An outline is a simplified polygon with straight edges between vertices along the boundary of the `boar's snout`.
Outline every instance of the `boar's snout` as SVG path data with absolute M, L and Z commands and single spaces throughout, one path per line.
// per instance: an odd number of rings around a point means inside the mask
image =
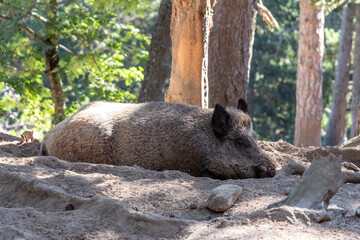
M 260 161 L 253 165 L 253 171 L 255 176 L 253 177 L 258 178 L 270 178 L 275 176 L 280 166 L 276 159 L 271 156 L 263 150 L 257 145 L 257 147 L 260 153 L 261 159 Z
M 276 173 L 276 168 L 274 166 L 270 166 L 260 165 L 258 166 L 254 166 L 255 178 L 263 178 L 274 177 Z

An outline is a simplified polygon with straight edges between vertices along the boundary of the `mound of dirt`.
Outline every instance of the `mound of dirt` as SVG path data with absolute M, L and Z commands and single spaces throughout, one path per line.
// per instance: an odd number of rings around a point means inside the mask
M 260 141 L 259 145 L 272 156 L 278 160 L 281 165 L 285 165 L 292 160 L 302 162 L 306 162 L 310 163 L 314 159 L 318 158 L 320 156 L 326 157 L 331 153 L 337 156 L 342 156 L 342 161 L 347 162 L 351 162 L 360 167 L 360 146 L 344 147 L 296 147 L 286 142 L 280 140 L 276 142 L 268 142 Z
M 22 142 L 22 139 L 17 137 L 12 136 L 0 131 L 0 157 L 28 157 L 35 156 L 39 155 L 41 145 L 39 141 L 37 141 L 33 143 L 27 142 L 29 143 Z
M 50 156 L 37 156 L 41 144 L 35 143 L 18 144 L 20 140 L 10 136 L 0 135 L 0 239 L 355 239 L 360 237 L 360 218 L 353 215 L 360 204 L 360 184 L 344 184 L 331 201 L 332 208 L 344 208 L 348 212 L 324 223 L 307 222 L 289 213 L 270 217 L 267 206 L 286 197 L 294 188 L 299 180 L 299 176 L 280 174 L 273 178 L 264 179 L 220 180 L 193 177 L 178 171 L 150 171 L 139 167 L 117 166 L 97 164 L 66 162 Z M 214 213 L 204 206 L 213 188 L 224 184 L 232 184 L 240 186 L 243 191 L 233 207 L 223 213 Z M 279 161 L 283 166 L 293 159 L 303 163 L 309 162 L 311 148 L 297 148 L 285 142 L 270 143 L 262 142 L 261 146 Z

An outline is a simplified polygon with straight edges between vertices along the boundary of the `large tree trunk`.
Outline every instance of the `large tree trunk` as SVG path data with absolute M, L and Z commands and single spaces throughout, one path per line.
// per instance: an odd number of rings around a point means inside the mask
M 170 28 L 172 4 L 172 0 L 162 0 L 159 9 L 157 21 L 153 33 L 149 51 L 149 55 L 145 70 L 144 76 L 144 80 L 140 91 L 138 100 L 139 102 L 154 101 L 163 101 L 163 94 L 165 83 L 168 78 L 170 74 L 171 41 L 170 34 Z
M 252 54 L 256 16 L 255 4 L 253 0 L 218 0 L 214 10 L 214 24 L 210 32 L 209 71 L 210 106 L 214 106 L 217 103 L 227 106 L 231 106 L 236 107 L 239 97 L 246 99 L 247 95 L 247 87 L 249 79 L 250 65 Z
M 351 62 L 352 34 L 353 36 L 354 26 L 353 19 L 355 15 L 355 4 L 350 3 L 348 7 L 344 7 L 342 16 L 341 33 L 341 37 L 339 46 L 338 57 L 338 63 L 335 80 L 333 95 L 332 107 L 329 122 L 327 128 L 326 135 L 324 140 L 324 144 L 332 146 L 339 144 L 343 138 L 345 126 L 346 102 L 346 96 L 348 92 L 348 88 L 349 74 Z
M 48 45 L 52 46 L 51 48 L 45 51 L 46 73 L 48 77 L 50 82 L 53 101 L 55 106 L 54 123 L 56 124 L 62 121 L 65 117 L 65 105 L 63 93 L 63 84 L 61 79 L 59 75 L 59 57 L 57 37 L 55 33 L 54 24 L 55 20 L 56 22 L 57 12 L 57 0 L 52 0 L 50 1 L 52 15 L 47 23 L 47 30 L 50 37 L 47 39 Z
M 174 0 L 172 6 L 171 32 L 172 42 L 172 67 L 170 85 L 165 95 L 165 101 L 177 102 L 207 107 L 208 103 L 207 98 L 208 98 L 207 73 L 207 66 L 208 60 L 207 56 L 208 46 L 209 31 L 211 24 L 211 12 L 214 1 L 206 0 Z
M 357 18 L 355 30 L 356 34 L 355 42 L 354 59 L 354 68 L 353 81 L 352 100 L 351 107 L 352 115 L 352 119 L 351 136 L 355 136 L 354 135 L 356 128 L 358 117 L 359 100 L 360 84 L 360 4 L 356 4 L 356 18 Z
M 321 142 L 320 129 L 321 131 L 322 103 L 322 64 L 324 48 L 324 8 L 318 9 L 311 5 L 310 5 L 308 0 L 300 0 L 300 20 L 299 24 L 300 32 L 298 54 L 297 88 L 296 93 L 296 110 L 295 131 L 294 144 L 297 146 L 320 146 Z

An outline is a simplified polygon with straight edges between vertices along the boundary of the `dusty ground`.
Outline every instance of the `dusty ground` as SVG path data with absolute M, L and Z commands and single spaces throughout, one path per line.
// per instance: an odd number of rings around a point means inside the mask
M 346 208 L 347 213 L 322 223 L 306 222 L 293 215 L 281 216 L 270 216 L 266 207 L 270 204 L 286 197 L 297 184 L 300 177 L 282 173 L 271 179 L 220 180 L 193 177 L 178 171 L 165 171 L 161 172 L 145 170 L 138 167 L 118 167 L 114 166 L 64 162 L 54 157 L 37 157 L 40 143 L 19 144 L 19 139 L 0 132 L 0 239 L 360 239 L 360 219 L 354 216 L 355 209 L 360 206 L 360 184 L 345 184 L 331 200 L 332 207 Z M 204 203 L 213 188 L 226 183 L 236 184 L 242 187 L 243 191 L 233 207 L 221 214 L 214 213 L 204 207 Z M 306 164 L 317 153 L 315 148 L 297 148 L 284 142 L 270 143 L 262 142 L 261 146 L 285 165 L 293 159 Z M 189 205 L 197 206 L 192 210 Z M 353 154 L 354 162 L 358 158 Z

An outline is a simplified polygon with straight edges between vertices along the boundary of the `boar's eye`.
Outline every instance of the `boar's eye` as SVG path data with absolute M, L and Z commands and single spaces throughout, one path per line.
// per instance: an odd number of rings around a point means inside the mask
M 239 147 L 243 148 L 251 146 L 250 145 L 250 143 L 248 139 L 239 137 L 240 138 L 236 138 L 235 141 L 234 140 L 236 146 Z

